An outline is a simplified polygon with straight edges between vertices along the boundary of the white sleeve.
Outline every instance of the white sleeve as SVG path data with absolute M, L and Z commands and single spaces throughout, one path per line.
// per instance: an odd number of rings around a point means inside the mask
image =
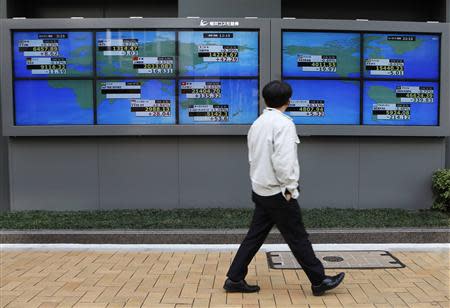
M 298 168 L 297 145 L 298 139 L 295 127 L 294 125 L 285 125 L 274 133 L 273 147 L 273 153 L 271 158 L 276 177 L 280 184 L 283 190 L 283 194 L 285 194 L 285 189 L 295 193 L 297 196 L 298 176 Z

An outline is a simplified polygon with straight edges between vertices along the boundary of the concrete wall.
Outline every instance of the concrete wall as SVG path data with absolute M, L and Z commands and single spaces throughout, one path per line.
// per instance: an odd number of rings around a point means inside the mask
M 199 137 L 163 137 L 25 138 L 10 138 L 11 163 L 12 210 L 44 209 L 55 210 L 135 208 L 247 207 L 251 207 L 246 144 L 246 138 L 242 136 Z M 444 139 L 438 138 L 304 137 L 300 146 L 301 178 L 301 203 L 304 208 L 326 207 L 379 208 L 383 207 L 426 208 L 431 205 L 431 171 L 444 166 Z

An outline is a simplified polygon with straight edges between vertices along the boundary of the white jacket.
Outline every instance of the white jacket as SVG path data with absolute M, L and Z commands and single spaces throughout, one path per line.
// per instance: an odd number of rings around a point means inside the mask
M 262 196 L 270 196 L 282 192 L 286 198 L 286 189 L 290 192 L 293 198 L 298 198 L 298 184 L 300 171 L 297 152 L 297 146 L 300 141 L 297 135 L 295 125 L 290 117 L 278 110 L 273 108 L 266 108 L 261 116 L 254 122 L 249 131 L 248 136 L 248 145 L 250 169 L 250 176 L 252 184 L 252 188 L 255 193 Z

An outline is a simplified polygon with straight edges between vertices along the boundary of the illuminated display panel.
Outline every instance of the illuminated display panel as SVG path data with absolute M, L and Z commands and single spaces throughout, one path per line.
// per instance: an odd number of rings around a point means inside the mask
M 293 90 L 293 95 L 291 99 L 291 103 L 286 112 L 289 116 L 293 118 L 296 124 L 339 124 L 358 125 L 360 120 L 360 115 L 359 104 L 360 100 L 359 89 L 359 82 L 355 81 L 341 80 L 287 80 Z
M 366 81 L 364 88 L 364 124 L 371 125 L 414 125 L 418 126 L 433 125 L 438 125 L 439 91 L 439 87 L 437 82 L 409 82 L 387 81 Z
M 293 97 L 287 112 L 297 124 L 340 124 L 394 126 L 439 126 L 439 101 L 440 35 L 430 34 L 347 32 L 330 32 L 286 30 L 282 32 L 282 77 L 293 87 Z
M 180 76 L 197 76 L 206 77 L 210 76 L 233 77 L 246 77 L 250 76 L 257 77 L 259 74 L 259 35 L 258 31 L 179 31 L 179 48 Z
M 375 33 L 364 34 L 364 75 L 366 78 L 419 79 L 439 79 L 439 57 L 440 39 L 438 35 L 415 34 L 389 33 L 391 34 Z
M 90 125 L 94 124 L 94 119 L 92 89 L 92 82 L 83 80 L 17 80 L 15 83 L 15 107 L 16 115 L 15 119 L 16 125 Z
M 109 77 L 116 76 L 126 77 L 133 76 L 170 76 L 174 77 L 176 74 L 176 33 L 173 31 L 105 31 L 96 33 L 96 59 L 97 75 Z
M 181 79 L 179 83 L 180 119 L 180 124 L 251 124 L 256 118 L 258 114 L 258 79 Z
M 39 32 L 15 32 L 13 36 L 13 45 L 14 73 L 15 77 L 73 77 L 92 76 L 93 72 L 92 37 L 92 32 L 80 31 L 41 31 Z
M 93 31 L 46 31 L 32 32 L 18 31 L 13 33 L 14 63 L 15 125 L 109 125 L 250 124 L 258 117 L 259 81 L 259 30 L 216 31 L 174 30 L 99 30 Z M 211 83 L 217 83 L 220 89 L 216 97 L 207 97 Z M 187 89 L 187 83 L 194 85 L 192 89 Z M 193 116 L 197 113 L 204 116 Z

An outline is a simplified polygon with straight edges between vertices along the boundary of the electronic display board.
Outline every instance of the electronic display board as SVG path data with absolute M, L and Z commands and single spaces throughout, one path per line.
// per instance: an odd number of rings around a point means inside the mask
M 179 82 L 179 110 L 180 124 L 250 124 L 258 117 L 258 80 L 254 79 L 181 79 Z
M 41 31 L 37 32 L 15 32 L 13 38 L 14 73 L 16 77 L 72 77 L 89 76 L 93 74 L 92 38 L 93 36 L 92 32 L 80 31 Z
M 438 35 L 420 34 L 392 33 L 366 33 L 364 36 L 364 77 L 385 78 L 418 79 L 439 79 L 439 57 L 440 39 Z
M 16 125 L 41 125 L 57 123 L 62 126 L 81 123 L 99 125 L 204 124 L 250 124 L 258 117 L 259 99 L 259 31 L 249 31 L 212 30 L 204 31 L 171 30 L 98 30 L 87 32 L 68 31 L 54 32 L 14 32 L 16 51 L 22 53 L 23 71 L 29 74 L 16 75 L 16 83 L 15 92 L 21 90 L 25 83 L 19 82 L 19 78 L 42 79 L 55 76 L 57 72 L 49 71 L 47 75 L 29 69 L 38 69 L 30 66 L 25 70 L 26 62 L 44 64 L 46 57 L 51 57 L 50 68 L 64 70 L 70 68 L 62 61 L 63 55 L 69 63 L 76 63 L 66 55 L 82 55 L 88 57 L 77 62 L 89 63 L 90 70 L 86 76 L 64 73 L 65 84 L 90 84 L 84 90 L 80 88 L 75 91 L 77 95 L 90 96 L 89 107 L 95 111 L 88 121 L 84 116 L 74 120 L 57 108 L 47 108 L 52 96 L 56 102 L 66 102 L 68 112 L 75 114 L 73 100 L 78 101 L 79 97 L 71 97 L 69 91 L 49 91 L 58 82 L 51 79 L 39 83 L 33 82 L 28 84 L 28 93 L 16 95 Z M 26 109 L 36 103 L 40 85 L 43 87 L 44 96 L 42 107 Z M 184 76 L 197 77 L 196 75 L 214 76 L 211 80 L 183 79 Z M 33 100 L 24 101 L 24 95 L 37 97 Z M 32 62 L 26 56 L 37 57 Z M 43 66 L 39 69 L 45 69 L 50 67 Z M 32 117 L 33 112 L 40 113 Z M 47 111 L 48 115 L 41 114 Z
M 284 32 L 282 44 L 283 53 L 282 72 L 284 77 L 338 77 L 347 78 L 360 76 L 360 33 L 318 32 L 291 32 Z
M 289 106 L 285 113 L 293 118 L 295 124 L 339 124 L 358 125 L 360 121 L 360 95 L 359 93 L 360 85 L 358 81 L 344 80 L 284 80 L 291 85 L 293 92 Z
M 83 80 L 55 80 L 16 80 L 14 84 L 15 90 L 15 121 L 16 125 L 69 125 L 94 124 L 93 100 L 92 93 L 92 82 Z
M 440 36 L 435 34 L 386 33 L 366 32 L 331 32 L 282 30 L 282 54 L 281 69 L 283 78 L 293 86 L 293 95 L 291 104 L 286 113 L 294 118 L 296 124 L 340 124 L 394 126 L 439 126 L 439 72 Z M 328 100 L 321 98 L 328 96 Z M 411 83 L 405 82 L 411 79 Z
M 97 82 L 97 120 L 98 124 L 176 124 L 175 80 L 157 79 L 150 79 L 148 80 L 103 80 Z
M 96 64 L 98 76 L 175 76 L 176 72 L 176 52 L 175 31 L 110 31 L 101 31 L 96 33 Z
M 364 119 L 363 123 L 369 125 L 399 125 L 403 126 L 414 125 L 438 125 L 439 91 L 439 87 L 437 82 L 411 82 L 389 81 L 366 81 L 364 87 Z
M 259 73 L 259 33 L 256 31 L 180 31 L 178 35 L 180 71 L 180 76 L 223 76 L 252 76 L 256 77 Z

